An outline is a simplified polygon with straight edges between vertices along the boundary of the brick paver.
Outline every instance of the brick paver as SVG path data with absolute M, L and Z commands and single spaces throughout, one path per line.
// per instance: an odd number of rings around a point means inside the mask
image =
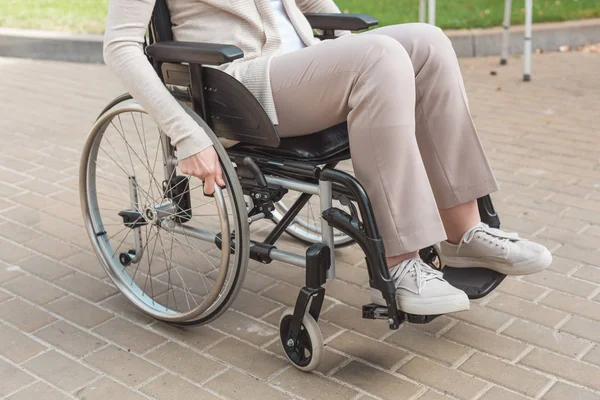
M 242 293 L 232 309 L 208 327 L 183 330 L 152 320 L 131 306 L 113 287 L 89 247 L 80 215 L 77 181 L 80 146 L 97 113 L 122 90 L 104 66 L 0 58 L 0 130 L 3 134 L 0 156 L 0 399 L 286 399 L 526 399 L 600 399 L 600 137 L 600 55 L 571 53 L 534 56 L 534 82 L 521 83 L 519 61 L 499 69 L 496 58 L 461 60 L 473 115 L 502 188 L 493 198 L 505 227 L 546 244 L 556 256 L 550 270 L 533 276 L 507 279 L 494 294 L 473 304 L 470 311 L 442 317 L 427 326 L 405 326 L 391 333 L 383 323 L 361 320 L 359 306 L 368 299 L 366 273 L 360 251 L 355 246 L 338 251 L 339 280 L 329 283 L 321 325 L 327 346 L 322 367 L 314 374 L 299 373 L 283 359 L 276 325 L 283 310 L 290 305 L 303 278 L 302 270 L 278 263 L 262 266 L 252 261 Z M 284 248 L 300 248 L 299 244 L 286 239 Z

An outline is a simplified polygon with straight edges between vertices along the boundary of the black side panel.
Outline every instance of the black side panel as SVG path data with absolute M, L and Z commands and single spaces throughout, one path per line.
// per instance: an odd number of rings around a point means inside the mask
M 217 136 L 246 143 L 275 148 L 279 146 L 280 140 L 276 130 L 268 116 L 259 102 L 244 85 L 229 75 L 217 69 L 205 67 L 203 71 L 205 89 L 204 93 L 209 120 L 207 121 Z

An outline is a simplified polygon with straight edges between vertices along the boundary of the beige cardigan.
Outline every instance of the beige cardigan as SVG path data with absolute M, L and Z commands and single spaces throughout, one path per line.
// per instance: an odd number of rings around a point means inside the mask
M 273 123 L 277 125 L 277 117 L 270 85 L 269 68 L 272 57 L 278 54 L 281 43 L 277 22 L 277 17 L 268 0 L 167 0 L 171 15 L 175 40 L 232 44 L 243 50 L 244 58 L 219 67 L 242 82 L 262 104 Z M 104 58 L 106 63 L 119 78 L 125 87 L 156 121 L 177 148 L 179 159 L 186 158 L 210 146 L 211 142 L 204 132 L 185 112 L 162 84 L 143 54 L 142 43 L 156 0 L 110 0 L 104 44 Z M 341 12 L 332 0 L 282 0 L 286 11 L 299 36 L 307 46 L 316 44 L 320 41 L 313 37 L 312 28 L 302 13 L 334 13 Z

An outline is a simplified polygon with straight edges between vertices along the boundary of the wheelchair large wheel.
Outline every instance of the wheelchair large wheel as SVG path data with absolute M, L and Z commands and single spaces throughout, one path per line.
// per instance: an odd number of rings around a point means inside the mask
M 244 279 L 249 257 L 249 234 L 247 213 L 241 188 L 234 167 L 221 144 L 204 121 L 183 103 L 183 107 L 209 135 L 218 154 L 227 187 L 217 189 L 213 198 L 203 195 L 203 184 L 199 179 L 178 174 L 174 149 L 149 115 L 127 94 L 114 101 L 99 117 L 86 140 L 80 165 L 80 199 L 86 227 L 94 250 L 115 285 L 138 308 L 157 319 L 172 323 L 187 325 L 208 323 L 224 312 L 234 299 Z

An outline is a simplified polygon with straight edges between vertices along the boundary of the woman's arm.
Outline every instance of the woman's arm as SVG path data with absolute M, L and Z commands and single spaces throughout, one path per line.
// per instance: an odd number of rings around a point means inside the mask
M 333 0 L 296 0 L 296 3 L 299 9 L 304 13 L 341 13 L 338 7 Z
M 150 20 L 154 6 L 156 0 L 110 0 L 104 44 L 104 60 L 111 70 L 120 80 L 124 86 L 154 119 L 171 140 L 172 144 L 177 148 L 178 159 L 183 160 L 211 146 L 212 142 L 204 132 L 183 109 L 165 87 L 144 55 L 142 45 L 148 24 Z

